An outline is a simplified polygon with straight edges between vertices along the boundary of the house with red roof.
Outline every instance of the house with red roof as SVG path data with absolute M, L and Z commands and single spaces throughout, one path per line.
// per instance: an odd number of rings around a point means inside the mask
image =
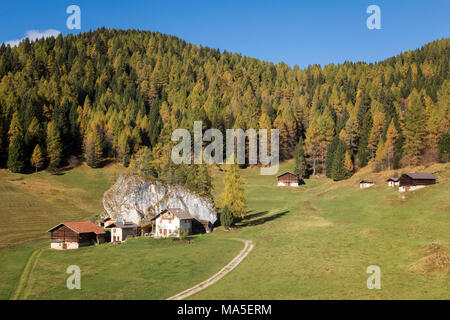
M 79 222 L 63 222 L 48 230 L 51 234 L 50 242 L 52 249 L 75 249 L 86 246 L 93 245 L 97 245 L 105 242 L 105 238 L 106 232 L 100 227 L 90 221 L 81 221 Z

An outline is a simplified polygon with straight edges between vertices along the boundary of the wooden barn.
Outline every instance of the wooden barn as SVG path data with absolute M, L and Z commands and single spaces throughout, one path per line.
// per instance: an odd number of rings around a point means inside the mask
M 285 172 L 277 176 L 278 184 L 278 186 L 286 186 L 297 187 L 302 184 L 304 184 L 304 182 L 299 176 L 289 172 Z
M 374 184 L 374 182 L 370 180 L 364 180 L 360 181 L 360 189 L 365 189 L 373 186 Z
M 105 242 L 105 236 L 106 232 L 101 228 L 92 222 L 88 221 L 81 221 L 79 222 L 63 222 L 47 231 L 51 233 L 51 238 L 50 240 L 52 249 L 76 249 L 80 247 L 92 245 L 97 245 Z
M 389 187 L 392 187 L 399 186 L 400 182 L 398 177 L 392 177 L 386 180 L 388 184 Z
M 435 184 L 437 179 L 434 175 L 426 173 L 406 173 L 402 175 L 401 176 L 399 180 L 399 190 L 400 192 L 411 191 L 422 188 L 429 185 Z

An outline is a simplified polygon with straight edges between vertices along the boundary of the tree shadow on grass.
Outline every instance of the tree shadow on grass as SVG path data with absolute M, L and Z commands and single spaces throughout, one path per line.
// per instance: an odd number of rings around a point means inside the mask
M 248 220 L 264 215 L 268 213 L 270 211 L 263 211 L 251 214 L 248 214 L 253 212 L 256 210 L 248 210 L 246 213 L 245 217 L 242 218 L 238 217 L 234 217 L 233 220 L 235 225 L 240 223 L 240 222 Z
M 246 217 L 242 222 L 235 226 L 238 228 L 242 228 L 250 226 L 255 226 L 260 225 L 273 220 L 280 218 L 289 212 L 289 210 L 285 211 L 279 212 L 274 214 L 270 216 L 262 217 L 260 216 L 262 216 L 268 213 L 268 211 L 265 211 L 257 213 L 247 216 Z M 253 220 L 249 220 L 251 215 L 251 218 L 260 217 L 260 218 L 255 219 Z
M 249 214 L 244 217 L 243 221 L 253 219 L 264 215 L 270 212 L 266 210 L 267 211 L 256 212 L 258 213 Z M 254 212 L 252 211 L 254 210 L 250 211 L 250 212 Z

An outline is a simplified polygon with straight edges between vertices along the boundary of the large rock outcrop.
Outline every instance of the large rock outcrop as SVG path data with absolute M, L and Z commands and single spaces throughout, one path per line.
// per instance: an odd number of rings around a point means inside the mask
M 143 220 L 149 220 L 166 208 L 181 208 L 188 212 L 195 218 L 200 221 L 214 223 L 217 219 L 217 217 L 212 199 L 202 197 L 186 188 L 178 185 L 172 185 L 159 181 L 155 181 L 145 177 L 134 175 L 121 175 L 113 186 L 109 190 L 105 192 L 103 199 L 103 205 L 109 217 L 119 220 L 124 220 L 138 224 Z

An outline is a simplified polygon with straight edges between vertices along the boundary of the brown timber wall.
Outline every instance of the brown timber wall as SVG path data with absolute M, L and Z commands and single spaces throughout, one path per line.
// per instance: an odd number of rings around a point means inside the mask
M 64 225 L 51 232 L 51 241 L 54 242 L 79 242 L 78 238 L 78 234 L 66 226 Z

